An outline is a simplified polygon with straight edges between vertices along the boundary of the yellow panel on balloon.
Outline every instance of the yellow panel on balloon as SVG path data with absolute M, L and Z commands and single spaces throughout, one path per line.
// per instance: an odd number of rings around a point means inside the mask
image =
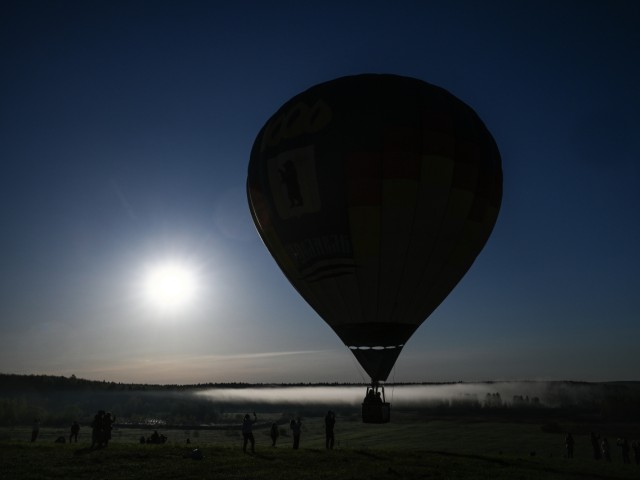
M 418 185 L 418 182 L 414 180 L 402 179 L 385 179 L 383 182 L 383 204 L 385 208 L 395 208 L 400 207 L 409 208 L 413 211 L 416 205 Z
M 454 160 L 448 157 L 433 155 L 424 155 L 422 159 L 421 182 L 428 185 L 444 186 L 446 187 L 451 185 L 454 171 Z
M 473 203 L 475 197 L 474 193 L 466 190 L 462 190 L 453 188 L 450 193 L 447 205 L 447 212 L 446 217 L 452 219 L 466 219 Z

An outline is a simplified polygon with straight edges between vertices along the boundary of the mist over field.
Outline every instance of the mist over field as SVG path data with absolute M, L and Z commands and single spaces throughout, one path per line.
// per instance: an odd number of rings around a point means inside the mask
M 227 414 L 250 411 L 286 414 L 323 415 L 328 408 L 344 415 L 358 415 L 367 387 L 363 384 L 252 384 L 240 383 L 181 385 L 130 384 L 49 376 L 0 374 L 0 425 L 28 425 L 37 417 L 46 423 L 63 425 L 75 420 L 89 424 L 97 410 L 112 411 L 121 424 L 145 424 L 151 421 L 174 425 L 214 425 L 234 420 Z M 415 411 L 437 414 L 454 413 L 458 415 L 496 414 L 513 412 L 519 415 L 553 415 L 561 411 L 567 414 L 583 414 L 605 419 L 640 420 L 640 382 L 616 382 L 602 383 L 539 381 L 501 381 L 495 382 L 385 385 L 385 395 L 394 412 Z
M 558 407 L 571 403 L 578 403 L 592 399 L 596 393 L 591 385 L 553 382 L 510 382 L 462 383 L 424 385 L 390 385 L 385 388 L 386 400 L 401 408 L 408 408 L 436 404 L 445 404 L 465 402 L 498 403 L 507 406 L 524 402 L 533 402 L 550 407 Z M 215 402 L 246 404 L 275 403 L 284 405 L 321 404 L 347 406 L 355 407 L 361 403 L 366 392 L 365 386 L 261 386 L 242 388 L 209 388 L 193 393 Z

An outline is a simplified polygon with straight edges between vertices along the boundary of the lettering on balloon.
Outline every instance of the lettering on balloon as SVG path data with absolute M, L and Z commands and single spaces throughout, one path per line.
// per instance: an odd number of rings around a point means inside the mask
M 306 239 L 302 241 L 288 244 L 285 247 L 291 258 L 293 258 L 299 268 L 303 267 L 320 260 L 340 258 L 352 258 L 353 254 L 351 244 L 347 235 L 343 234 L 333 234 L 320 237 Z
M 298 102 L 289 109 L 271 119 L 267 124 L 263 134 L 261 146 L 261 151 L 268 147 L 275 147 L 284 139 L 291 139 L 304 134 L 316 133 L 326 126 L 331 120 L 332 116 L 331 108 L 322 99 L 318 99 L 312 106 L 308 106 L 305 102 Z

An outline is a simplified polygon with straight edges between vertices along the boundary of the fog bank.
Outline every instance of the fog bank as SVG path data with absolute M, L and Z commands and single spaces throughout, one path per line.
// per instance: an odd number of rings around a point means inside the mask
M 473 402 L 498 404 L 508 406 L 524 402 L 535 402 L 551 407 L 557 407 L 569 403 L 575 403 L 586 396 L 593 397 L 595 384 L 578 384 L 559 382 L 488 382 L 486 383 L 465 383 L 385 386 L 386 400 L 400 407 L 415 407 L 442 403 Z M 204 397 L 216 403 L 262 404 L 266 403 L 281 404 L 304 404 L 344 406 L 355 406 L 361 403 L 366 391 L 365 386 L 262 386 L 241 388 L 211 388 L 197 392 L 196 395 Z

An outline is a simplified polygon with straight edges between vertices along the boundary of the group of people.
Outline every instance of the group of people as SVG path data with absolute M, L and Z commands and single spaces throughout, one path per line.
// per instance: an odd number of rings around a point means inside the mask
M 111 439 L 111 433 L 115 420 L 115 416 L 108 412 L 100 410 L 95 415 L 91 424 L 92 434 L 92 440 L 91 449 L 106 447 Z M 69 443 L 77 443 L 80 430 L 80 424 L 74 420 L 70 428 L 69 439 Z M 35 442 L 38 436 L 40 424 L 37 419 L 33 422 L 31 442 Z M 57 443 L 65 443 L 66 439 L 63 435 L 54 440 Z
M 107 447 L 111 437 L 112 428 L 115 421 L 115 416 L 110 413 L 100 409 L 96 414 L 91 424 L 92 434 L 92 440 L 91 449 L 98 448 Z
M 71 426 L 69 438 L 69 443 L 73 442 L 77 443 L 80 426 L 78 422 L 74 421 Z M 40 424 L 39 420 L 35 419 L 32 426 L 31 438 L 31 442 L 35 442 L 37 439 L 39 434 Z M 56 443 L 65 443 L 66 440 L 64 436 L 61 436 L 56 439 Z
M 143 435 L 140 437 L 139 442 L 141 444 L 162 444 L 167 443 L 168 437 L 163 434 L 159 434 L 157 430 L 154 430 L 153 434 L 147 438 Z M 187 443 L 191 443 L 189 439 L 187 439 Z
M 606 437 L 601 438 L 597 433 L 590 432 L 590 441 L 592 449 L 593 459 L 598 460 L 603 459 L 608 462 L 612 462 L 611 447 Z M 621 437 L 617 439 L 616 444 L 621 450 L 622 460 L 624 464 L 631 464 L 630 454 L 633 450 L 634 460 L 636 465 L 640 465 L 640 442 L 634 441 L 630 444 L 626 437 Z M 574 446 L 574 439 L 570 432 L 565 439 L 566 454 L 567 458 L 573 458 Z
M 371 389 L 368 389 L 367 393 L 363 401 L 363 403 L 368 403 L 366 404 L 373 403 L 382 404 L 383 402 L 382 396 L 380 391 L 374 392 L 374 388 L 369 388 Z
M 249 413 L 244 416 L 241 429 L 243 437 L 243 451 L 247 452 L 247 446 L 250 446 L 251 452 L 255 453 L 255 438 L 253 434 L 253 426 L 257 421 L 257 417 L 255 412 L 253 412 L 253 419 Z M 334 412 L 329 410 L 325 417 L 325 436 L 327 449 L 333 449 L 335 440 L 334 436 L 335 416 Z M 293 449 L 299 449 L 302 427 L 302 422 L 300 418 L 291 419 L 289 426 L 292 432 L 293 444 Z M 272 442 L 271 446 L 275 447 L 280 434 L 280 430 L 278 424 L 274 422 L 271 426 L 270 431 L 270 435 Z
M 111 433 L 115 422 L 115 415 L 100 409 L 95 415 L 91 424 L 91 449 L 107 447 L 112 437 Z M 253 411 L 253 418 L 247 413 L 244 417 L 242 424 L 243 446 L 244 453 L 250 444 L 251 453 L 255 453 L 255 439 L 253 433 L 253 426 L 257 421 L 257 414 Z M 326 448 L 333 449 L 335 441 L 334 428 L 336 420 L 335 413 L 329 409 L 324 419 Z M 299 417 L 291 420 L 289 426 L 292 432 L 293 444 L 293 449 L 299 449 L 302 429 L 302 422 Z M 149 437 L 140 436 L 140 443 L 161 444 L 167 442 L 167 436 L 159 434 L 157 430 Z M 69 437 L 69 443 L 73 442 L 77 443 L 81 425 L 75 420 L 71 426 Z M 271 446 L 275 447 L 280 434 L 279 425 L 275 422 L 271 424 L 270 435 L 272 442 Z M 38 436 L 40 424 L 37 418 L 33 424 L 31 441 L 35 442 Z M 63 443 L 65 437 L 61 437 Z
M 611 455 L 611 449 L 608 441 L 606 437 L 601 439 L 599 435 L 592 432 L 590 436 L 593 452 L 593 458 L 597 460 L 603 459 L 608 462 L 612 462 Z M 640 465 L 640 443 L 636 440 L 630 445 L 628 440 L 625 436 L 617 439 L 616 444 L 621 449 L 622 459 L 624 464 L 630 464 L 630 450 L 633 449 L 635 463 Z

